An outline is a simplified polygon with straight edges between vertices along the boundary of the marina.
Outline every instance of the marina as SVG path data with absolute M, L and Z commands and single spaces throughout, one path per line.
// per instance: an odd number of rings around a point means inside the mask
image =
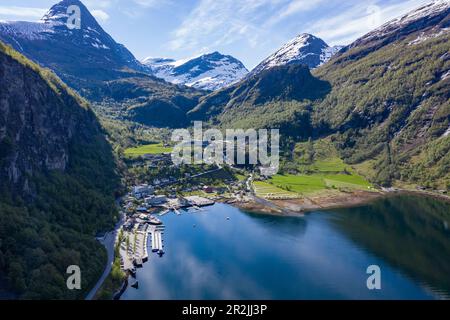
M 162 217 L 172 212 L 177 216 L 182 216 L 181 209 L 187 209 L 192 208 L 196 211 L 203 211 L 202 207 L 214 205 L 215 201 L 208 198 L 197 196 L 186 196 L 188 197 L 159 195 L 155 194 L 155 188 L 151 185 L 144 184 L 133 186 L 122 205 L 126 219 L 120 230 L 120 236 L 117 238 L 121 264 L 121 269 L 131 275 L 135 276 L 136 272 L 136 268 L 142 268 L 144 264 L 149 260 L 149 247 L 152 253 L 157 253 L 161 258 L 165 253 L 163 240 L 164 226 L 161 220 L 155 216 Z
M 120 258 L 120 268 L 131 277 L 136 278 L 138 273 L 137 269 L 143 268 L 146 263 L 151 259 L 152 253 L 161 258 L 166 254 L 163 237 L 165 228 L 163 222 L 159 219 L 167 216 L 171 213 L 176 217 L 182 216 L 182 209 L 192 212 L 197 212 L 204 211 L 203 207 L 211 206 L 215 204 L 214 200 L 205 197 L 197 196 L 168 196 L 160 194 L 155 194 L 155 189 L 152 185 L 142 184 L 144 185 L 133 186 L 129 194 L 124 199 L 122 204 L 123 214 L 125 221 L 119 230 L 116 244 Z M 134 281 L 128 285 L 136 290 L 139 286 L 138 281 Z
M 152 252 L 156 252 L 161 255 L 164 253 L 162 236 L 164 227 L 160 221 L 155 218 L 152 219 L 153 225 L 149 222 L 142 224 L 137 224 L 131 229 L 126 230 L 122 229 L 122 234 L 120 241 L 119 251 L 121 262 L 121 267 L 123 271 L 133 274 L 136 272 L 135 268 L 140 268 L 149 260 L 149 254 L 148 250 L 150 241 Z

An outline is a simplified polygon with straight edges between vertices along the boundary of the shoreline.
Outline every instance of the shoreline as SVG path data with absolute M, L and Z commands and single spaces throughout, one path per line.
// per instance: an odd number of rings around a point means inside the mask
M 232 203 L 232 205 L 242 210 L 254 213 L 278 216 L 303 216 L 308 213 L 314 211 L 356 207 L 361 206 L 382 198 L 403 195 L 412 195 L 432 198 L 450 203 L 450 196 L 443 194 L 438 194 L 431 192 L 416 190 L 399 189 L 394 191 L 380 191 L 376 192 L 362 191 L 356 191 L 351 193 L 347 193 L 319 195 L 313 195 L 296 199 L 278 200 L 264 200 L 271 202 L 276 208 L 267 206 L 254 200 L 237 202 Z
M 417 190 L 400 189 L 397 191 L 389 192 L 395 194 L 395 193 L 400 194 L 404 194 L 417 195 L 427 197 L 429 197 L 440 200 L 450 203 L 450 196 L 445 194 L 436 193 L 427 191 Z

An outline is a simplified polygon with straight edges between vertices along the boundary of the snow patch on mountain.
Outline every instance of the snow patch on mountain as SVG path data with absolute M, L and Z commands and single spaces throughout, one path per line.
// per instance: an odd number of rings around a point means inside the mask
M 21 38 L 25 38 L 31 40 L 35 40 L 44 39 L 46 34 L 53 33 L 55 32 L 54 28 L 55 24 L 42 21 L 37 22 L 15 21 L 0 21 L 0 32 L 13 36 Z
M 253 75 L 265 70 L 278 66 L 298 63 L 304 64 L 311 68 L 315 68 L 329 61 L 343 46 L 339 46 L 331 47 L 321 39 L 309 34 L 303 33 L 305 34 L 301 34 L 284 45 L 280 49 L 260 63 L 249 75 Z
M 56 10 L 60 9 L 57 4 L 55 7 L 51 9 L 37 22 L 17 21 L 12 21 L 0 22 L 0 33 L 9 36 L 15 40 L 24 39 L 31 41 L 34 40 L 42 40 L 49 39 L 51 35 L 65 35 L 70 36 L 76 32 L 81 32 L 84 40 L 84 45 L 92 46 L 97 49 L 105 49 L 109 51 L 112 39 L 108 36 L 105 36 L 104 30 L 97 30 L 100 26 L 84 26 L 79 30 L 72 30 L 68 28 L 66 24 L 69 16 Z M 104 41 L 100 40 L 103 36 Z
M 367 41 L 382 38 L 387 36 L 395 32 L 400 29 L 405 27 L 417 21 L 422 19 L 426 19 L 430 20 L 430 18 L 439 14 L 446 10 L 450 9 L 450 0 L 436 0 L 422 6 L 415 10 L 397 18 L 386 23 L 380 27 L 369 33 L 358 40 L 359 41 Z
M 323 50 L 321 55 L 320 57 L 321 61 L 320 65 L 321 65 L 327 62 L 343 48 L 345 47 L 343 46 L 335 46 L 331 47 L 328 47 Z
M 426 17 L 430 16 L 437 12 L 440 12 L 450 7 L 450 1 L 446 0 L 437 0 L 423 6 L 414 11 L 408 13 L 387 23 L 382 26 L 374 32 L 383 32 L 387 29 L 395 27 L 403 26 L 420 19 Z
M 441 76 L 440 80 L 442 81 L 447 79 L 450 78 L 450 70 L 449 70 Z
M 410 42 L 409 41 L 409 45 L 416 45 L 421 43 L 424 42 L 429 39 L 436 38 L 449 32 L 450 32 L 450 28 L 442 28 L 444 29 L 439 29 L 435 32 L 429 33 L 422 32 L 417 38 Z
M 36 22 L 14 21 L 0 22 L 0 39 L 42 66 L 53 69 L 64 81 L 75 87 L 81 83 L 77 80 L 90 78 L 96 80 L 100 78 L 113 79 L 121 75 L 122 70 L 132 69 L 141 72 L 146 72 L 147 68 L 137 61 L 131 52 L 122 45 L 118 43 L 107 33 L 103 29 L 85 6 L 78 0 L 63 0 L 51 7 L 40 20 Z M 68 9 L 72 4 L 80 7 L 81 20 L 80 29 L 68 27 L 69 14 L 67 14 Z M 89 70 L 81 68 L 79 58 L 84 59 L 83 63 L 89 64 Z
M 265 61 L 265 65 L 268 69 L 275 66 L 288 64 L 295 60 L 300 60 L 305 58 L 308 56 L 315 54 L 311 52 L 304 52 L 302 49 L 310 44 L 311 37 L 307 34 L 303 34 L 290 41 L 283 46 L 274 54 L 268 57 Z M 327 46 L 321 44 L 324 50 Z
M 150 57 L 143 60 L 142 63 L 148 67 L 155 76 L 175 84 L 185 85 L 199 89 L 212 91 L 217 90 L 235 83 L 247 75 L 248 71 L 240 61 L 231 56 L 223 55 L 217 52 L 187 59 L 177 60 L 165 58 L 154 58 Z
M 450 136 L 450 124 L 448 128 L 446 131 L 442 136 L 442 137 L 446 137 Z

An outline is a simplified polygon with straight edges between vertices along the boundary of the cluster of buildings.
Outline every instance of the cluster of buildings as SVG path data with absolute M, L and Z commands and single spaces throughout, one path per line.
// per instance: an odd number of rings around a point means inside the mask
M 133 186 L 127 198 L 123 208 L 131 222 L 135 222 L 142 223 L 146 214 L 154 213 L 161 210 L 177 210 L 181 208 L 185 208 L 195 206 L 199 206 L 197 202 L 193 203 L 188 197 L 182 197 L 174 194 L 170 195 L 155 194 L 155 186 L 147 184 L 140 184 L 142 185 Z M 215 188 L 207 186 L 197 186 L 195 190 L 202 190 L 206 193 L 225 192 L 227 188 Z M 200 203 L 205 203 L 212 204 L 215 202 L 206 198 L 205 201 L 200 201 Z M 194 188 L 188 189 L 194 191 Z

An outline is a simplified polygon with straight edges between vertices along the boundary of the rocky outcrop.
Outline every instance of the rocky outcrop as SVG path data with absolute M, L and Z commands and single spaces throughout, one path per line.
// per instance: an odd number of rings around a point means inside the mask
M 0 46 L 0 176 L 2 181 L 6 181 L 26 192 L 30 192 L 29 178 L 33 176 L 36 171 L 42 172 L 54 170 L 65 171 L 70 160 L 70 145 L 76 140 L 82 140 L 87 141 L 98 133 L 100 129 L 94 114 L 89 108 L 81 106 L 82 100 L 69 92 L 59 80 L 52 74 L 32 65 L 17 54 L 7 54 L 9 48 Z

